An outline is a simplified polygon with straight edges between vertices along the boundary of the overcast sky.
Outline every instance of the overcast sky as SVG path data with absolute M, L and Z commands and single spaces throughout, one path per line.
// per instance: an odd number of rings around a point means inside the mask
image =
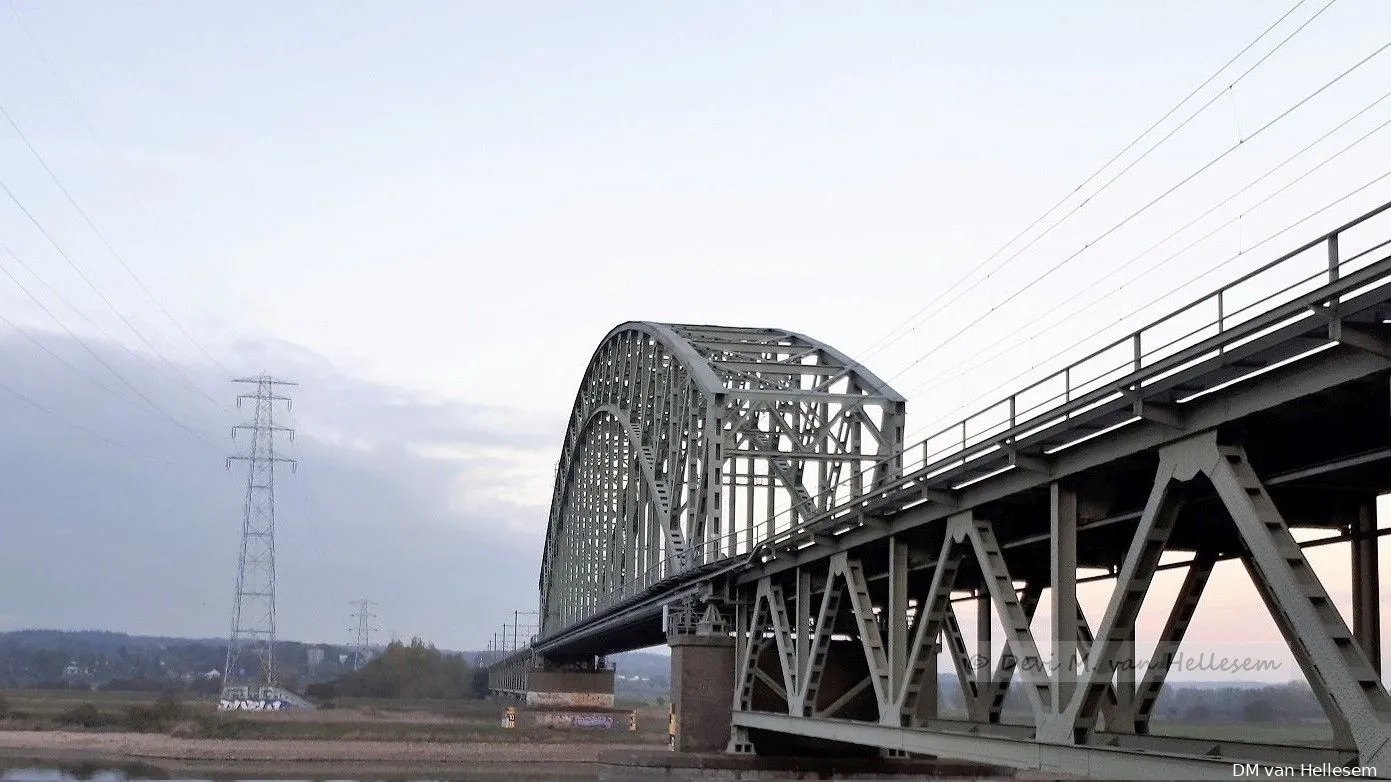
M 477 648 L 514 608 L 532 608 L 553 467 L 575 386 L 595 345 L 614 324 L 631 319 L 785 327 L 818 337 L 859 358 L 909 396 L 909 430 L 921 434 L 1075 354 L 1090 336 L 1120 333 L 1391 197 L 1391 98 L 1391 51 L 1357 64 L 1385 43 L 1391 5 L 1377 0 L 1301 3 L 1280 25 L 1095 180 L 1079 185 L 1295 4 L 1290 2 L 826 3 L 118 3 L 6 0 L 0 4 L 0 104 L 102 235 L 93 231 L 9 122 L 0 117 L 0 235 L 0 315 L 0 380 L 44 409 L 1 391 L 0 627 L 86 627 L 218 637 L 228 628 L 244 479 L 223 469 L 236 413 L 227 371 L 294 378 L 300 472 L 281 481 L 278 538 L 281 636 L 346 641 L 352 598 L 377 599 L 382 630 Z M 1191 635 L 1221 653 L 1269 651 L 1231 621 L 1259 609 L 1253 593 L 1222 576 Z M 1002 253 L 1005 243 L 1074 189 L 1077 196 Z M 1220 160 L 1150 207 L 1151 201 L 1220 156 Z M 1359 67 L 1306 102 L 1300 101 L 1355 64 Z M 1343 549 L 1318 562 L 1340 568 Z

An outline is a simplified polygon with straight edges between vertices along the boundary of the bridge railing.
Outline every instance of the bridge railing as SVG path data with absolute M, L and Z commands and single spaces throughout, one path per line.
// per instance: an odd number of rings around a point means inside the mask
M 902 460 L 900 477 L 868 494 L 852 495 L 853 478 L 844 479 L 812 497 L 817 508 L 785 508 L 759 527 L 766 533 L 750 540 L 745 531 L 736 530 L 689 547 L 685 556 L 670 555 L 600 597 L 591 614 L 621 604 L 700 565 L 753 556 L 838 525 L 834 519 L 849 516 L 872 498 L 884 497 L 907 484 L 942 475 L 1009 448 L 1022 439 L 1138 391 L 1151 384 L 1299 320 L 1316 317 L 1314 305 L 1335 309 L 1339 301 L 1391 283 L 1391 256 L 1381 252 L 1391 246 L 1391 228 L 1390 201 L 1146 325 L 1128 333 L 1051 374 L 873 463 L 874 468 Z M 1154 300 L 1160 300 L 1197 280 L 1192 280 Z
M 1374 240 L 1391 232 L 1390 201 L 1069 364 L 1059 370 L 905 447 L 888 458 L 903 457 L 902 477 L 872 496 L 880 496 L 907 482 L 933 477 L 1009 448 L 1014 443 L 1226 351 L 1232 350 L 1293 321 L 1316 316 L 1312 309 L 1294 310 L 1289 316 L 1254 327 L 1260 317 L 1326 289 L 1342 287 L 1336 294 L 1330 291 L 1322 303 L 1329 305 L 1387 283 L 1384 273 L 1359 285 L 1350 283 L 1356 273 L 1386 262 L 1391 239 Z M 848 485 L 844 480 L 817 496 L 818 502 L 829 506 L 822 514 L 794 523 L 790 508 L 778 514 L 777 533 L 760 541 L 763 545 L 784 543 L 861 504 L 865 498 L 846 497 Z M 1360 249 L 1350 250 L 1359 239 Z

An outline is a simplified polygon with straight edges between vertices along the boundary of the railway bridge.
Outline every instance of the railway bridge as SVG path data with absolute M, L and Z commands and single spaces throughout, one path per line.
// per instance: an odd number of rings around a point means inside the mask
M 491 667 L 489 684 L 497 693 L 530 697 L 546 682 L 604 676 L 606 654 L 670 643 L 678 749 L 751 753 L 928 755 L 1102 778 L 1232 778 L 1234 765 L 1359 767 L 1391 778 L 1391 701 L 1381 675 L 1377 497 L 1391 491 L 1391 203 L 1304 244 L 920 441 L 904 442 L 905 398 L 852 358 L 808 336 L 778 329 L 626 322 L 602 339 L 581 381 L 560 455 L 539 582 L 540 632 L 530 645 Z M 1223 738 L 1181 737 L 1152 730 L 1155 708 L 1216 565 L 1239 561 L 1328 718 L 1332 738 L 1302 746 L 1254 742 L 1237 728 Z M 1137 655 L 1135 627 L 1146 594 L 1167 618 L 1145 665 Z M 1307 551 L 1344 543 L 1350 559 L 1333 573 L 1316 574 Z M 1110 584 L 1104 612 L 1090 616 L 1078 603 L 1079 584 Z M 1149 592 L 1165 569 L 1184 573 L 1176 595 Z M 948 713 L 939 682 L 954 682 L 965 708 Z M 1013 719 L 1004 702 L 1012 692 L 1029 716 Z M 964 611 L 974 612 L 975 638 L 961 629 Z M 1050 618 L 1033 626 L 1041 604 Z

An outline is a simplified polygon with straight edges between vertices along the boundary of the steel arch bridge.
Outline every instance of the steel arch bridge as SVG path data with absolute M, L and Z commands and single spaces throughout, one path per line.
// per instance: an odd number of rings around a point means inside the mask
M 949 757 L 1086 776 L 1159 779 L 1293 776 L 1302 764 L 1391 779 L 1391 700 L 1383 674 L 1379 539 L 1391 533 L 1376 509 L 1391 484 L 1391 202 L 1331 230 L 915 443 L 903 443 L 904 399 L 848 356 L 802 335 L 779 330 L 627 323 L 609 333 L 591 359 L 579 389 L 558 466 L 540 577 L 541 630 L 530 646 L 490 666 L 490 688 L 503 695 L 532 694 L 538 676 L 587 696 L 568 675 L 600 674 L 597 657 L 669 641 L 674 710 L 698 717 L 682 725 L 674 749 L 782 754 L 862 751 Z M 1273 743 L 1235 729 L 1223 736 L 1172 736 L 1150 730 L 1168 677 L 1184 656 L 1184 639 L 1217 564 L 1240 564 L 1327 719 L 1329 739 Z M 1136 624 L 1159 571 L 1184 569 L 1177 595 L 1158 601 L 1157 636 L 1138 646 Z M 1306 549 L 1347 543 L 1351 561 L 1331 574 L 1315 571 Z M 1079 584 L 1110 582 L 1104 612 L 1089 617 L 1078 599 Z M 936 676 L 940 661 L 954 670 L 961 706 L 951 715 Z M 962 632 L 961 611 L 976 615 L 976 638 Z M 1011 718 L 1004 701 L 1011 690 L 1023 697 Z M 1334 602 L 1343 588 L 1350 592 L 1350 612 Z M 1041 604 L 1048 606 L 1048 622 L 1032 621 Z
M 593 354 L 577 392 L 557 469 L 540 579 L 541 638 L 557 635 L 571 625 L 662 584 L 751 554 L 763 542 L 881 486 L 900 475 L 905 400 L 884 382 L 831 346 L 789 330 L 628 322 L 612 330 Z

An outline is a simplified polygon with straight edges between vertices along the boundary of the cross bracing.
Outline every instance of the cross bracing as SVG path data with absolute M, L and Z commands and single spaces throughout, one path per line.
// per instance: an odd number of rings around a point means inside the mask
M 945 756 L 1109 778 L 1230 778 L 1234 763 L 1391 767 L 1391 702 L 1382 683 L 1377 540 L 1391 531 L 1376 524 L 1375 497 L 1391 492 L 1391 215 L 1390 203 L 1322 235 L 927 438 L 887 449 L 863 429 L 857 470 L 838 451 L 804 447 L 793 459 L 773 453 L 806 442 L 785 432 L 820 432 L 835 415 L 757 419 L 768 428 L 729 436 L 721 446 L 768 460 L 761 468 L 721 472 L 720 507 L 775 489 L 761 516 L 723 516 L 719 532 L 702 539 L 688 518 L 669 528 L 658 579 L 619 584 L 547 629 L 513 661 L 524 688 L 526 665 L 549 655 L 609 653 L 660 642 L 656 617 L 683 600 L 719 604 L 731 615 L 717 632 L 738 642 L 731 692 L 731 751 L 797 751 L 834 745 Z M 1192 738 L 1155 734 L 1154 710 L 1216 565 L 1239 563 L 1327 716 L 1332 740 L 1297 747 L 1262 744 L 1246 736 Z M 700 326 L 681 348 L 710 359 L 681 376 L 676 349 L 652 371 L 720 394 L 732 377 L 751 380 L 733 424 L 771 391 L 787 405 L 806 401 L 807 387 L 768 387 L 751 354 L 720 353 L 751 340 Z M 1158 609 L 1159 635 L 1145 670 L 1137 672 L 1137 610 L 1156 572 L 1183 569 L 1179 593 Z M 621 448 L 650 426 L 651 408 L 610 427 L 611 463 L 638 472 Z M 965 718 L 943 718 L 935 673 L 942 654 L 963 692 Z M 586 583 L 545 579 L 559 558 L 554 507 L 542 578 L 542 601 L 571 601 L 559 584 L 600 591 Z M 1336 542 L 1352 548 L 1351 568 L 1316 574 L 1303 551 Z M 1076 602 L 1079 583 L 1111 581 L 1112 596 L 1103 614 L 1088 616 Z M 605 479 L 562 469 L 556 497 L 585 493 Z M 1024 724 L 1010 724 L 1002 705 L 1012 686 L 1030 713 Z M 1351 611 L 1340 611 L 1329 597 L 1346 586 L 1324 580 L 1351 576 Z M 1049 604 L 1049 638 L 1036 637 L 1032 618 Z M 846 388 L 819 388 L 825 403 L 844 401 Z M 820 481 L 820 455 L 842 471 Z M 975 638 L 962 631 L 967 609 L 975 614 Z M 835 367 L 816 368 L 802 376 L 837 377 Z M 693 507 L 672 491 L 672 514 Z
M 540 584 L 543 636 L 679 574 L 753 552 L 759 542 L 784 532 L 840 503 L 880 488 L 897 475 L 904 416 L 904 400 L 880 380 L 832 347 L 793 332 L 767 329 L 634 323 L 616 327 L 598 347 L 580 384 L 558 466 Z

